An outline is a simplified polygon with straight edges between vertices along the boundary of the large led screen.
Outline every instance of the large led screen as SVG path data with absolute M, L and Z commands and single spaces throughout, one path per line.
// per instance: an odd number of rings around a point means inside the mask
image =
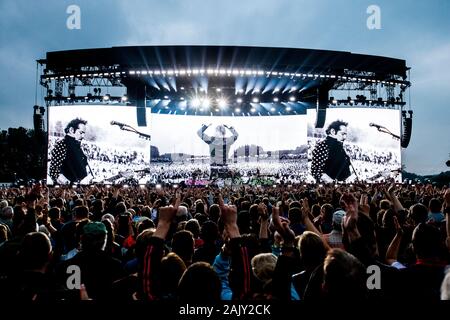
M 82 184 L 99 183 L 122 184 L 135 183 L 147 183 L 149 175 L 150 149 L 150 126 L 138 126 L 137 119 L 136 107 L 126 106 L 100 105 L 76 105 L 72 106 L 59 106 L 49 107 L 49 118 L 48 125 L 49 141 L 47 174 L 48 184 L 78 183 Z M 149 120 L 149 112 L 146 120 L 148 125 Z
M 316 110 L 308 110 L 307 116 L 308 120 L 308 181 L 324 183 L 330 182 L 350 182 L 357 181 L 376 182 L 390 180 L 401 181 L 400 115 L 399 110 L 379 109 L 347 108 L 329 108 L 326 113 L 326 120 L 323 128 L 315 128 Z
M 179 182 L 183 181 L 189 184 L 206 184 L 212 181 L 231 181 L 235 183 L 264 184 L 277 183 L 281 181 L 299 182 L 304 180 L 307 167 L 306 115 L 286 116 L 252 116 L 230 117 L 189 116 L 160 114 L 152 114 L 151 124 L 152 130 L 152 170 L 153 180 L 168 182 Z

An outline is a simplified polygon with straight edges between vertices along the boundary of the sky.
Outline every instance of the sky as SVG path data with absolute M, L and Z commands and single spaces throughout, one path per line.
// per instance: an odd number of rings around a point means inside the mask
M 450 0 L 411 1 L 401 0 L 233 0 L 100 0 L 93 1 L 35 0 L 0 0 L 0 40 L 0 129 L 19 126 L 32 128 L 32 106 L 36 103 L 43 105 L 41 88 L 36 86 L 36 60 L 44 58 L 48 51 L 139 45 L 234 45 L 303 48 L 345 51 L 403 59 L 411 69 L 410 78 L 412 85 L 408 94 L 411 108 L 414 112 L 411 142 L 402 155 L 406 171 L 422 174 L 433 174 L 448 170 L 445 163 L 450 157 Z M 81 14 L 81 29 L 67 29 L 66 22 L 70 15 L 66 11 L 71 4 L 79 6 Z M 371 5 L 376 5 L 380 8 L 381 28 L 369 30 L 366 22 L 370 15 L 366 9 Z

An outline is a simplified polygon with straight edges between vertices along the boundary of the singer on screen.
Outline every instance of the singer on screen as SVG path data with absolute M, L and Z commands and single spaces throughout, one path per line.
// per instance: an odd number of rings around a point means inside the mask
M 326 130 L 327 137 L 323 140 L 317 143 L 312 153 L 311 175 L 315 178 L 317 183 L 321 182 L 326 183 L 331 183 L 335 181 L 344 181 L 351 175 L 350 166 L 350 161 L 349 157 L 344 149 L 343 144 L 347 137 L 347 127 L 348 123 L 338 120 L 336 120 L 329 124 L 328 128 Z
M 211 125 L 204 125 L 199 129 L 197 133 L 200 138 L 209 145 L 210 157 L 210 162 L 211 176 L 219 176 L 218 172 L 226 173 L 228 165 L 228 154 L 231 146 L 237 139 L 239 135 L 237 131 L 231 126 L 224 125 L 220 125 L 216 126 L 215 132 L 215 136 L 208 136 L 205 132 Z M 226 136 L 227 129 L 231 132 L 231 136 Z
M 79 118 L 75 118 L 69 122 L 64 130 L 65 132 L 65 137 L 57 142 L 51 153 L 50 166 L 50 176 L 52 179 L 54 184 L 65 184 L 79 182 L 88 176 L 87 169 L 89 167 L 87 157 L 81 147 L 81 142 L 84 138 L 85 134 L 87 121 Z

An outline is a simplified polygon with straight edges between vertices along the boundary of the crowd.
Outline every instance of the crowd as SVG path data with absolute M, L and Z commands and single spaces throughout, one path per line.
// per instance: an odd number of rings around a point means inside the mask
M 227 177 L 233 180 L 233 184 L 248 184 L 255 185 L 264 184 L 271 185 L 279 183 L 283 181 L 287 183 L 299 183 L 306 180 L 307 176 L 307 162 L 296 160 L 279 160 L 259 159 L 253 158 L 243 162 L 235 163 L 229 163 L 227 167 Z M 183 180 L 187 184 L 195 179 L 197 181 L 202 180 L 207 184 L 211 184 L 210 165 L 206 161 L 202 163 L 198 162 L 183 161 L 183 162 L 160 163 L 154 162 L 150 163 L 150 175 L 147 183 L 181 183 Z
M 73 301 L 81 299 L 92 299 L 98 301 L 167 301 L 211 303 L 221 301 L 279 300 L 283 301 L 300 300 L 373 300 L 414 299 L 422 302 L 450 298 L 450 273 L 445 271 L 450 261 L 450 188 L 430 185 L 386 184 L 320 185 L 297 184 L 272 186 L 198 187 L 159 186 L 155 187 L 126 187 L 104 185 L 47 187 L 39 184 L 30 187 L 0 189 L 0 301 Z

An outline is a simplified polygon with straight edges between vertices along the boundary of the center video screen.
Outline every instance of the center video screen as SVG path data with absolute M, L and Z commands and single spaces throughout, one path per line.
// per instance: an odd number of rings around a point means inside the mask
M 306 115 L 286 116 L 266 116 L 228 117 L 168 115 L 162 114 L 152 114 L 151 120 L 152 134 L 152 147 L 151 162 L 153 181 L 158 182 L 185 183 L 189 185 L 206 185 L 212 183 L 266 185 L 283 182 L 290 183 L 301 182 L 306 178 L 307 164 Z
M 400 111 L 387 109 L 347 108 L 329 108 L 326 112 L 326 120 L 323 128 L 315 128 L 316 110 L 308 110 L 307 114 L 308 122 L 308 176 L 307 181 L 317 183 L 348 182 L 362 181 L 372 183 L 390 180 L 401 182 L 400 116 Z
M 150 126 L 137 126 L 137 118 L 136 107 L 130 106 L 98 105 L 73 105 L 69 106 L 49 106 L 48 137 L 49 146 L 48 151 L 47 184 L 84 184 L 98 183 L 111 184 L 143 184 L 148 182 L 149 178 L 150 146 Z M 150 119 L 147 113 L 147 125 Z

